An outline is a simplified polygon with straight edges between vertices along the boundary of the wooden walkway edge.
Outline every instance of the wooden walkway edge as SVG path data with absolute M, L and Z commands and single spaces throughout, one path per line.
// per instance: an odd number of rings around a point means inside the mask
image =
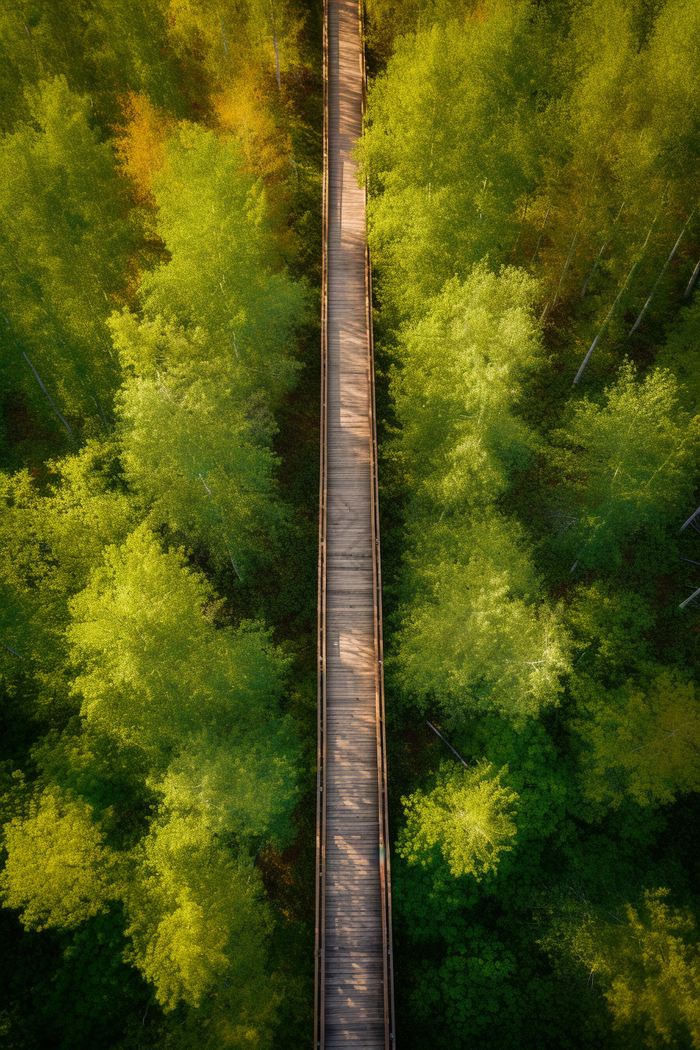
M 395 1046 L 390 866 L 387 809 L 379 525 L 370 267 L 366 239 L 366 192 L 357 183 L 352 149 L 360 134 L 365 98 L 365 71 L 358 0 L 324 0 L 324 112 L 321 447 L 318 609 L 318 738 L 315 991 L 314 1046 L 323 1050 L 351 1047 L 363 1050 L 387 1050 Z

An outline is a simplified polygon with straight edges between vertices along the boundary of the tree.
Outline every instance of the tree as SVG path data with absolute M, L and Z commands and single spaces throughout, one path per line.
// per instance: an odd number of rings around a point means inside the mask
M 24 389 L 31 401 L 44 403 L 44 396 L 22 353 L 26 351 L 36 370 L 65 413 L 91 417 L 99 423 L 118 383 L 118 372 L 104 323 L 116 299 L 123 295 L 133 234 L 122 220 L 119 179 L 115 171 L 112 151 L 91 125 L 91 102 L 87 97 L 74 94 L 61 76 L 28 91 L 31 120 L 0 143 L 0 158 L 6 175 L 0 195 L 0 251 L 3 261 L 0 289 L 6 320 L 3 337 L 12 353 L 4 366 L 11 370 L 10 387 Z
M 7 0 L 0 14 L 0 37 L 7 67 L 9 112 L 2 115 L 2 125 L 12 125 L 27 113 L 22 104 L 22 90 L 58 75 L 65 76 L 72 91 L 91 96 L 96 114 L 106 132 L 118 114 L 117 96 L 128 89 L 148 94 L 156 104 L 183 108 L 179 98 L 177 65 L 165 46 L 167 35 L 167 6 L 156 0 L 85 0 L 68 5 L 38 0 L 29 9 L 18 0 Z
M 670 908 L 665 902 L 668 890 L 645 891 L 643 908 L 639 910 L 626 906 L 627 924 L 611 932 L 605 965 L 609 982 L 605 996 L 618 1026 L 634 1024 L 642 1028 L 646 1045 L 672 1044 L 679 1039 L 685 1042 L 689 1034 L 693 1048 L 700 1047 L 700 955 L 693 937 L 696 922 L 689 912 Z
M 644 890 L 641 909 L 625 904 L 622 915 L 617 917 L 593 907 L 586 901 L 581 903 L 567 902 L 557 914 L 543 943 L 549 951 L 570 957 L 588 972 L 590 978 L 600 982 L 616 1028 L 625 1028 L 638 1046 L 685 1046 L 700 1047 L 700 958 L 695 933 L 695 920 L 690 911 L 672 908 L 665 902 L 669 889 Z
M 679 400 L 683 408 L 692 412 L 700 400 L 700 381 L 693 366 L 697 348 L 700 343 L 700 297 L 696 292 L 692 302 L 680 312 L 674 322 L 669 325 L 666 332 L 667 336 L 666 344 L 658 350 L 655 360 L 657 365 L 672 372 L 679 379 L 678 392 Z
M 427 26 L 467 20 L 474 12 L 475 4 L 470 0 L 408 0 L 399 7 L 391 0 L 368 0 L 365 11 L 365 22 L 366 44 L 375 58 L 381 60 L 383 65 L 390 56 L 397 38 L 424 30 Z
M 290 836 L 289 814 L 296 797 L 298 746 L 290 720 L 281 718 L 275 728 L 268 722 L 234 742 L 222 744 L 203 734 L 193 736 L 170 764 L 163 778 L 154 779 L 153 785 L 163 794 L 163 810 L 186 819 L 196 820 L 198 826 L 207 828 L 213 837 L 234 834 L 240 843 L 272 839 L 285 840 Z
M 126 746 L 120 738 L 97 731 L 83 719 L 73 715 L 63 732 L 50 731 L 31 747 L 31 761 L 40 773 L 40 782 L 60 790 L 67 797 L 80 799 L 92 809 L 111 849 L 125 851 L 135 846 L 146 830 L 160 797 L 146 782 L 150 770 L 142 749 L 134 745 Z
M 267 217 L 264 189 L 243 172 L 244 158 L 236 141 L 219 141 L 214 134 L 194 125 L 182 124 L 167 146 L 167 166 L 153 178 L 153 187 L 158 207 L 158 230 L 172 258 L 145 276 L 139 293 L 147 319 L 160 315 L 192 329 L 199 327 L 206 333 L 215 354 L 232 356 L 241 362 L 239 374 L 247 379 L 247 389 L 240 390 L 244 397 L 256 388 L 279 392 L 288 385 L 295 369 L 287 350 L 294 324 L 299 320 L 304 302 L 304 290 L 281 272 L 272 272 L 278 261 Z
M 533 191 L 549 150 L 540 100 L 553 90 L 551 57 L 543 20 L 536 20 L 528 3 L 493 6 L 485 18 L 430 26 L 399 40 L 385 74 L 378 77 L 370 90 L 366 126 L 359 152 L 369 178 L 371 191 L 368 214 L 370 244 L 383 269 L 382 292 L 400 316 L 419 312 L 426 297 L 434 296 L 455 273 L 462 277 L 488 253 L 494 261 L 503 261 L 518 236 L 523 198 Z
M 586 716 L 575 723 L 586 748 L 582 756 L 584 790 L 593 801 L 619 806 L 625 797 L 631 797 L 642 806 L 668 804 L 680 793 L 700 790 L 700 713 L 693 683 L 670 671 L 658 672 L 647 684 L 637 684 L 631 681 L 616 691 L 607 692 L 592 682 L 582 682 L 577 689 Z
M 9 855 L 0 880 L 4 906 L 23 910 L 21 917 L 25 928 L 42 930 L 48 928 L 71 929 L 88 919 L 107 910 L 107 903 L 119 895 L 115 859 L 104 845 L 105 835 L 93 819 L 91 807 L 78 798 L 65 795 L 55 787 L 48 787 L 36 798 L 26 819 L 14 818 L 5 829 L 5 847 Z
M 519 528 L 492 511 L 478 524 L 464 526 L 456 518 L 414 533 L 415 564 L 408 582 L 414 582 L 414 592 L 405 606 L 397 656 L 400 677 L 407 689 L 423 701 L 434 695 L 452 724 L 462 723 L 473 710 L 497 710 L 521 727 L 527 717 L 536 716 L 542 707 L 556 703 L 562 688 L 558 676 L 568 668 L 567 639 L 556 611 L 537 603 L 538 583 Z
M 664 176 L 673 180 L 676 195 L 687 200 L 697 200 L 697 187 L 692 176 L 693 167 L 697 164 L 700 120 L 693 102 L 694 94 L 693 86 L 700 74 L 700 54 L 696 45 L 697 34 L 700 29 L 700 18 L 697 8 L 690 0 L 670 0 L 659 11 L 649 38 L 649 89 L 653 104 L 650 138 L 658 143 L 659 160 Z
M 260 964 L 272 926 L 267 908 L 258 899 L 261 893 L 260 876 L 245 857 L 237 860 L 217 844 L 193 817 L 173 817 L 156 823 L 137 856 L 137 866 L 125 898 L 128 920 L 127 934 L 134 944 L 128 956 L 156 987 L 156 998 L 167 1009 L 173 1009 L 181 999 L 194 1007 L 223 979 L 253 984 L 262 977 Z
M 212 94 L 230 92 L 242 81 L 258 80 L 258 91 L 266 79 L 276 81 L 276 65 L 284 72 L 297 65 L 299 58 L 298 38 L 303 28 L 304 16 L 297 5 L 275 0 L 247 0 L 239 5 L 204 0 L 195 6 L 184 0 L 169 0 L 169 41 L 178 57 L 194 65 L 200 78 L 204 78 L 210 86 Z
M 580 649 L 575 665 L 576 672 L 583 678 L 595 678 L 603 688 L 621 686 L 645 666 L 653 663 L 653 631 L 657 618 L 652 604 L 647 596 L 623 585 L 623 581 L 614 578 L 597 580 L 591 585 L 578 585 L 566 610 L 566 623 L 572 634 L 572 645 Z
M 66 634 L 77 671 L 73 689 L 82 699 L 84 716 L 107 731 L 148 750 L 155 767 L 182 746 L 187 736 L 203 727 L 216 738 L 230 741 L 269 720 L 276 712 L 286 661 L 270 646 L 269 633 L 257 624 L 244 624 L 237 629 L 216 629 L 204 611 L 215 608 L 213 591 L 202 575 L 186 569 L 181 551 L 164 551 L 148 528 L 140 526 L 122 546 L 107 549 L 103 567 L 96 568 L 87 587 L 69 603 L 73 621 Z
M 520 962 L 503 937 L 472 921 L 457 942 L 448 946 L 446 953 L 436 962 L 426 959 L 417 971 L 411 998 L 411 1014 L 430 1045 L 445 1050 L 459 1050 L 468 1039 L 476 1045 L 486 1045 L 496 1037 L 500 1047 L 512 1048 L 522 1045 L 523 1007 L 520 991 L 523 980 Z M 435 1017 L 440 1017 L 441 1023 L 435 1024 Z
M 172 123 L 167 114 L 154 106 L 147 95 L 130 90 L 122 102 L 125 124 L 119 129 L 115 150 L 121 168 L 125 175 L 133 181 L 135 202 L 156 205 L 152 192 L 153 177 L 165 164 L 167 138 L 172 129 Z
M 0 604 L 0 641 L 20 655 L 5 665 L 8 678 L 30 672 L 53 691 L 64 674 L 65 640 L 63 633 L 69 617 L 65 600 L 86 585 L 90 572 L 107 544 L 122 541 L 133 526 L 134 506 L 120 485 L 116 464 L 117 446 L 113 441 L 88 441 L 78 454 L 47 462 L 47 474 L 41 481 L 23 470 L 11 475 L 0 472 L 0 499 L 4 505 L 0 523 L 0 585 L 5 599 Z M 57 690 L 65 694 L 65 682 Z
M 425 495 L 441 509 L 489 503 L 506 490 L 512 470 L 526 466 L 535 448 L 534 435 L 518 415 L 525 383 L 543 362 L 541 339 L 531 307 L 537 287 L 525 273 L 509 267 L 494 275 L 484 263 L 474 267 L 465 281 L 451 280 L 438 297 L 430 301 L 420 320 L 405 328 L 400 345 L 400 368 L 395 371 L 392 384 L 398 418 L 402 425 L 400 444 L 408 453 L 415 497 Z
M 571 511 L 580 515 L 572 536 L 580 547 L 579 560 L 590 567 L 612 566 L 620 562 L 620 546 L 641 529 L 661 523 L 669 512 L 679 512 L 690 498 L 693 482 L 692 466 L 697 458 L 700 436 L 700 416 L 691 417 L 678 406 L 677 380 L 669 371 L 652 370 L 643 381 L 638 381 L 633 365 L 625 363 L 615 384 L 605 390 L 605 402 L 601 405 L 587 399 L 572 405 L 568 426 L 554 436 L 556 444 L 553 457 L 572 498 Z
M 501 777 L 507 775 L 508 767 L 495 771 L 490 763 L 482 763 L 469 770 L 450 762 L 442 764 L 436 778 L 436 786 L 425 795 L 419 788 L 411 796 L 401 799 L 407 823 L 400 833 L 397 850 L 409 862 L 426 864 L 434 847 L 438 846 L 454 877 L 469 874 L 478 880 L 497 868 L 500 854 L 512 850 L 509 840 L 517 834 L 512 810 L 519 796 L 501 784 Z
M 238 575 L 244 574 L 252 554 L 269 548 L 284 512 L 274 499 L 272 474 L 276 461 L 269 448 L 274 427 L 269 407 L 291 383 L 296 366 L 287 352 L 294 324 L 302 317 L 304 290 L 281 272 L 273 272 L 276 259 L 263 190 L 244 171 L 243 153 L 235 142 L 220 142 L 213 133 L 182 124 L 167 146 L 167 163 L 153 179 L 159 231 L 172 258 L 143 279 L 140 294 L 145 316 L 139 322 L 128 310 L 110 320 L 114 345 L 129 376 L 119 399 L 127 473 L 138 490 L 153 500 L 152 519 L 155 525 L 165 524 L 212 552 L 219 563 L 230 562 Z
M 275 424 L 263 397 L 247 392 L 248 382 L 244 379 L 239 390 L 240 370 L 234 356 L 215 356 L 201 330 L 191 333 L 155 322 L 138 325 L 131 314 L 112 321 L 116 344 L 125 363 L 151 350 L 158 355 L 157 364 L 139 362 L 146 376 L 127 379 L 119 397 L 125 469 L 134 488 L 152 501 L 151 519 L 156 527 L 164 523 L 191 542 L 196 541 L 214 554 L 219 564 L 231 562 L 236 573 L 242 576 L 254 554 L 264 552 L 274 538 L 276 529 L 284 519 L 284 508 L 277 502 L 273 475 L 276 459 L 269 446 Z

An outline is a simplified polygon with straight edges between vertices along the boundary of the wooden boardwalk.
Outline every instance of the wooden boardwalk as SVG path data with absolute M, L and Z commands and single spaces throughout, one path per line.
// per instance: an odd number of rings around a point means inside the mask
M 391 907 L 387 833 L 380 569 L 376 469 L 370 270 L 366 244 L 365 190 L 358 187 L 352 149 L 361 132 L 365 79 L 357 0 L 326 0 L 324 18 L 324 164 L 323 355 L 319 572 L 319 710 L 315 1045 L 325 1050 L 348 1047 L 377 1050 L 395 1047 L 391 942 Z

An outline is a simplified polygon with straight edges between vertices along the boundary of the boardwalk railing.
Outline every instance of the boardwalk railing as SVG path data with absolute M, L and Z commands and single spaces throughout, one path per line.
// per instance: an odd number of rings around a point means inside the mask
M 325 931 L 325 807 L 324 803 L 326 758 L 325 724 L 326 720 L 326 677 L 325 673 L 326 593 L 327 455 L 328 356 L 327 351 L 328 277 L 328 22 L 326 4 L 324 0 L 323 29 L 323 164 L 322 187 L 322 277 L 321 300 L 321 370 L 320 453 L 317 637 L 317 757 L 315 934 L 314 1047 L 321 1047 L 324 1033 Z
M 383 634 L 378 459 L 373 322 L 373 306 L 371 257 L 368 244 L 365 255 L 366 310 L 370 387 L 372 497 L 372 519 L 374 562 L 373 566 L 374 584 L 375 637 L 377 696 L 378 758 L 380 815 L 380 875 L 382 882 L 382 906 L 385 970 L 385 1007 L 388 1030 L 387 1046 L 396 1047 L 395 1034 L 394 967 L 393 950 L 391 877 L 386 754 L 386 730 L 383 661 Z M 364 0 L 359 0 L 360 23 L 362 35 L 362 114 L 364 119 L 367 102 L 367 77 L 365 61 L 365 35 Z M 363 190 L 367 198 L 367 182 Z
M 331 197 L 329 143 L 329 75 L 339 76 L 338 70 L 329 68 L 329 63 L 337 64 L 339 59 L 329 51 L 329 8 L 333 7 L 336 20 L 343 0 L 324 0 L 324 58 L 323 211 L 322 287 L 319 560 L 318 595 L 318 721 L 316 875 L 315 1007 L 314 1046 L 322 1050 L 353 1044 L 368 1047 L 395 1048 L 395 1024 L 387 787 L 381 591 L 381 572 L 373 345 L 371 268 L 368 248 L 364 252 L 364 303 L 357 301 L 360 312 L 364 308 L 366 382 L 368 390 L 366 428 L 369 463 L 369 504 L 364 525 L 371 537 L 373 625 L 374 735 L 376 742 L 377 806 L 376 820 L 370 833 L 377 845 L 369 876 L 376 875 L 379 891 L 378 907 L 362 904 L 364 921 L 375 924 L 374 941 L 381 944 L 382 962 L 378 971 L 374 962 L 377 953 L 347 952 L 358 957 L 343 963 L 335 954 L 333 974 L 327 977 L 326 874 L 328 859 L 327 798 L 335 788 L 332 762 L 329 781 L 329 663 L 329 634 L 327 616 L 329 473 L 329 202 Z M 348 997 L 341 1024 L 326 1009 L 326 991 L 344 965 L 351 974 L 356 986 L 371 992 L 383 1015 L 365 1035 L 361 1019 L 372 1011 L 352 1013 L 352 996 Z M 364 113 L 366 82 L 363 46 L 360 51 L 362 85 L 361 108 Z M 342 161 L 339 191 L 336 187 L 338 222 L 342 224 Z M 364 558 L 360 553 L 338 551 L 336 540 L 335 558 Z M 343 708 L 332 724 L 337 738 Z M 343 283 L 343 274 L 333 274 L 336 291 Z M 336 804 L 333 825 L 336 835 L 339 829 Z M 334 433 L 343 428 L 334 416 Z M 338 912 L 338 890 L 335 886 L 335 907 Z M 332 1009 L 339 1012 L 337 995 Z M 337 95 L 348 85 L 338 84 Z M 342 242 L 342 229 L 334 244 Z M 362 11 L 358 11 L 358 36 Z M 361 836 L 349 834 L 354 843 Z M 347 697 L 340 697 L 339 704 L 347 703 Z M 334 187 L 340 176 L 334 171 Z M 350 833 L 358 828 L 348 824 Z

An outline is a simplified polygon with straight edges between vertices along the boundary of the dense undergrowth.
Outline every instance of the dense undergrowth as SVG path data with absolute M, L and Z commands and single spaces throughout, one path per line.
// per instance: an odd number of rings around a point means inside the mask
M 699 301 L 695 284 L 700 248 L 697 171 L 700 137 L 700 7 L 689 0 L 644 0 L 403 4 L 368 2 L 367 38 L 373 77 L 360 156 L 370 185 L 369 222 L 373 261 L 381 459 L 390 795 L 393 801 L 396 989 L 399 1036 L 405 1047 L 700 1047 L 697 844 L 700 718 L 694 675 L 700 629 L 695 604 L 679 607 L 699 586 L 697 532 L 679 528 L 700 503 Z M 438 726 L 468 766 L 460 765 L 427 724 Z
M 4 4 L 0 18 L 3 93 L 0 191 L 2 431 L 0 449 L 3 505 L 1 567 L 3 904 L 1 1040 L 7 1048 L 154 1047 L 289 1047 L 311 1039 L 315 724 L 315 574 L 321 127 L 321 4 L 300 2 L 188 3 L 179 0 L 40 2 Z

